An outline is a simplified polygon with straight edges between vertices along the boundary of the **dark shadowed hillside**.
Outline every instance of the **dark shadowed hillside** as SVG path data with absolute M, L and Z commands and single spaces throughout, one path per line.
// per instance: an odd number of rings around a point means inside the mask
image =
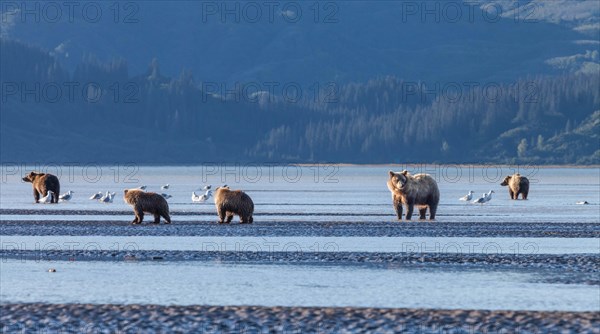
M 600 4 L 596 1 L 505 1 L 483 0 L 479 1 L 350 1 L 293 2 L 179 1 L 77 2 L 2 2 L 0 7 L 1 103 L 1 157 L 3 161 L 186 163 L 213 161 L 344 162 L 366 163 L 414 162 L 599 163 L 598 113 L 600 109 Z
M 1 152 L 3 161 L 179 163 L 193 163 L 209 161 L 386 163 L 391 162 L 492 162 L 515 163 L 600 163 L 599 131 L 600 90 L 598 76 L 582 74 L 526 77 L 512 83 L 438 88 L 389 76 L 363 82 L 321 88 L 318 92 L 300 99 L 254 92 L 245 86 L 224 98 L 205 92 L 189 71 L 174 78 L 163 75 L 157 61 L 153 61 L 142 74 L 131 74 L 128 63 L 122 60 L 103 63 L 89 56 L 70 73 L 42 49 L 1 38 L 2 54 L 1 67 L 2 73 Z
M 441 1 L 353 1 L 295 2 L 270 2 L 156 1 L 125 2 L 118 6 L 111 2 L 77 2 L 78 6 L 70 12 L 64 4 L 59 4 L 60 17 L 52 16 L 52 6 L 41 5 L 36 12 L 35 3 L 27 5 L 11 2 L 3 7 L 3 35 L 40 46 L 58 57 L 67 70 L 73 71 L 86 55 L 93 54 L 103 61 L 122 58 L 127 59 L 131 73 L 142 73 L 152 59 L 157 58 L 165 75 L 176 76 L 184 69 L 190 70 L 198 81 L 225 83 L 244 82 L 297 82 L 304 86 L 332 81 L 341 84 L 354 81 L 361 82 L 377 77 L 392 75 L 406 79 L 433 82 L 497 81 L 510 82 L 528 75 L 543 75 L 598 70 L 598 17 L 600 9 L 595 1 L 554 1 Z

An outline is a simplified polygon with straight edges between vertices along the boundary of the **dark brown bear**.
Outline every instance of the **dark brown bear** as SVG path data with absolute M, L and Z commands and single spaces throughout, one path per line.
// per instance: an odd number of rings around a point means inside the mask
M 419 209 L 420 219 L 426 219 L 426 211 L 429 206 L 430 220 L 435 219 L 436 212 L 440 197 L 440 193 L 436 182 L 429 174 L 419 174 L 411 175 L 405 170 L 400 173 L 389 171 L 389 179 L 387 183 L 388 189 L 392 192 L 393 205 L 396 211 L 398 220 L 402 220 L 403 205 L 406 205 L 407 209 L 405 219 L 410 220 L 412 216 L 415 204 Z
M 251 198 L 247 194 L 240 190 L 231 191 L 229 187 L 220 187 L 215 190 L 214 200 L 219 218 L 218 223 L 230 223 L 232 220 L 234 215 L 239 215 L 240 219 L 240 223 L 244 224 L 247 223 L 253 223 L 253 218 L 254 204 Z
M 161 215 L 165 220 L 167 225 L 171 223 L 168 203 L 162 195 L 152 192 L 148 192 L 138 189 L 126 189 L 124 192 L 124 201 L 132 206 L 135 214 L 135 218 L 132 222 L 132 224 L 141 224 L 144 217 L 144 212 L 149 213 L 154 215 L 154 224 L 159 224 Z
M 54 195 L 52 199 L 52 203 L 58 203 L 60 191 L 60 185 L 59 181 L 57 177 L 51 174 L 31 172 L 21 179 L 24 181 L 32 183 L 33 187 L 33 193 L 36 204 L 39 200 L 41 196 L 47 196 L 48 191 L 52 191 Z
M 528 195 L 529 187 L 529 181 L 526 177 L 522 176 L 518 173 L 511 176 L 506 176 L 504 180 L 500 185 L 503 186 L 508 186 L 509 192 L 510 199 L 517 200 L 519 195 L 521 193 L 522 199 L 526 200 Z

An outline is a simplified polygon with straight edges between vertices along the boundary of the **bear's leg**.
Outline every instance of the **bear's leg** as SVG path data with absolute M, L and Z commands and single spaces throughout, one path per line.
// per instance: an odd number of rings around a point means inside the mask
M 436 213 L 438 204 L 437 203 L 435 204 L 430 204 L 429 206 L 430 220 L 435 220 Z
M 133 224 L 141 224 L 143 220 L 144 216 L 143 210 L 139 207 L 137 205 L 134 209 L 134 211 L 136 218 L 134 221 L 138 221 L 137 222 Z
M 167 224 L 171 224 L 171 222 L 170 215 L 167 213 L 163 213 L 165 212 L 161 213 L 161 216 L 165 219 L 165 223 Z
M 520 195 L 522 195 L 522 199 L 525 200 L 527 200 L 528 192 L 524 192 Z
M 510 199 L 514 199 L 514 195 L 513 191 L 509 188 L 509 193 Z
M 154 216 L 154 220 L 153 223 L 156 224 L 160 224 L 160 215 L 158 213 L 154 213 L 153 216 Z
M 407 210 L 405 219 L 407 220 L 411 220 L 414 209 L 414 205 L 413 203 L 409 203 L 407 206 Z
M 397 216 L 397 218 L 400 222 L 402 219 L 403 207 L 401 202 L 396 200 L 395 199 L 393 203 Z
M 221 206 L 218 210 L 219 221 L 217 222 L 220 224 L 225 223 L 225 220 L 226 212 Z
M 33 192 L 35 203 L 38 203 L 40 198 L 40 194 L 37 190 L 37 188 L 36 190 L 34 187 Z
M 253 218 L 252 214 L 249 218 L 249 223 L 252 224 L 253 222 Z
M 52 203 L 53 203 L 57 204 L 59 201 L 60 191 L 59 193 L 60 189 L 61 188 L 56 188 L 56 192 L 54 192 L 53 199 L 52 198 Z
M 234 215 L 231 213 L 227 212 L 226 216 L 227 218 L 226 223 L 231 223 L 232 219 L 233 221 Z
M 420 218 L 418 219 L 426 219 L 426 215 L 427 207 L 424 207 L 419 209 Z

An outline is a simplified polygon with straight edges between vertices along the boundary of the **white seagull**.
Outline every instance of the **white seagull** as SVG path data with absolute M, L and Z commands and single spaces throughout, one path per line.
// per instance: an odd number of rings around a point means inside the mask
M 105 195 L 100 198 L 99 201 L 105 203 L 112 203 L 115 195 L 115 193 L 110 193 L 108 190 Z
M 168 190 L 170 186 L 170 184 L 166 184 L 166 185 L 161 186 L 161 190 Z
M 587 205 L 590 203 L 586 201 L 579 201 L 575 203 L 578 205 Z
M 468 191 L 470 192 L 466 195 L 460 198 L 459 200 L 464 201 L 471 201 L 473 197 L 474 192 L 472 191 Z
M 202 202 L 204 202 L 209 199 L 212 195 L 212 191 L 211 190 L 207 190 L 202 196 L 200 196 Z
M 68 201 L 72 198 L 72 194 L 75 192 L 69 190 L 68 192 L 64 194 L 59 196 L 59 201 Z
M 102 192 L 99 192 L 93 195 L 88 199 L 92 200 L 98 200 L 103 196 Z
M 492 194 L 495 193 L 493 190 L 491 190 L 486 194 L 485 195 L 485 202 L 489 202 L 492 198 Z
M 211 185 L 207 185 L 203 187 L 202 190 L 210 190 L 212 186 Z
M 472 203 L 477 204 L 482 204 L 486 202 L 487 202 L 486 199 L 487 194 L 485 193 L 481 195 L 483 196 L 481 197 L 480 197 L 473 201 Z
M 52 203 L 54 196 L 54 195 L 53 191 L 48 190 L 47 193 L 47 195 L 41 198 L 40 198 L 38 202 L 41 203 L 45 204 Z
M 195 202 L 203 203 L 204 202 L 210 198 L 212 194 L 212 192 L 211 190 L 207 190 L 204 195 L 197 195 L 194 191 L 192 194 L 192 201 Z

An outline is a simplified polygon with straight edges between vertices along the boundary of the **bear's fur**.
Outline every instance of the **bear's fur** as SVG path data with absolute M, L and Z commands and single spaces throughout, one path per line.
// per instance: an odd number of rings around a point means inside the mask
M 162 195 L 152 192 L 148 192 L 138 189 L 126 189 L 124 192 L 124 201 L 132 206 L 135 214 L 135 217 L 131 224 L 141 224 L 144 217 L 144 212 L 149 213 L 154 215 L 154 224 L 159 224 L 161 215 L 164 218 L 167 224 L 171 223 L 168 204 L 166 200 Z
M 51 174 L 33 172 L 33 171 L 22 178 L 23 181 L 32 183 L 35 202 L 38 203 L 40 196 L 47 196 L 48 191 L 52 191 L 54 195 L 52 199 L 52 203 L 58 203 L 60 191 L 60 185 L 59 181 L 57 177 Z
M 230 188 L 225 186 L 226 187 L 220 187 L 215 190 L 214 199 L 219 219 L 218 223 L 230 223 L 232 220 L 234 215 L 239 215 L 241 224 L 249 223 L 253 223 L 254 204 L 251 198 L 247 194 L 240 190 L 230 190 Z
M 499 185 L 504 186 L 508 186 L 509 194 L 510 198 L 514 200 L 518 199 L 519 194 L 521 194 L 523 200 L 526 200 L 528 196 L 529 186 L 529 181 L 526 177 L 522 176 L 518 173 L 511 176 L 506 176 L 502 183 Z
M 429 207 L 430 219 L 434 220 L 439 202 L 440 194 L 436 181 L 429 174 L 419 174 L 411 175 L 405 170 L 400 173 L 389 171 L 389 178 L 387 183 L 388 189 L 392 192 L 393 205 L 397 214 L 398 220 L 402 220 L 402 215 L 403 205 L 406 205 L 407 210 L 405 220 L 411 220 L 415 204 L 419 209 L 420 219 L 426 219 L 426 215 L 427 207 Z

